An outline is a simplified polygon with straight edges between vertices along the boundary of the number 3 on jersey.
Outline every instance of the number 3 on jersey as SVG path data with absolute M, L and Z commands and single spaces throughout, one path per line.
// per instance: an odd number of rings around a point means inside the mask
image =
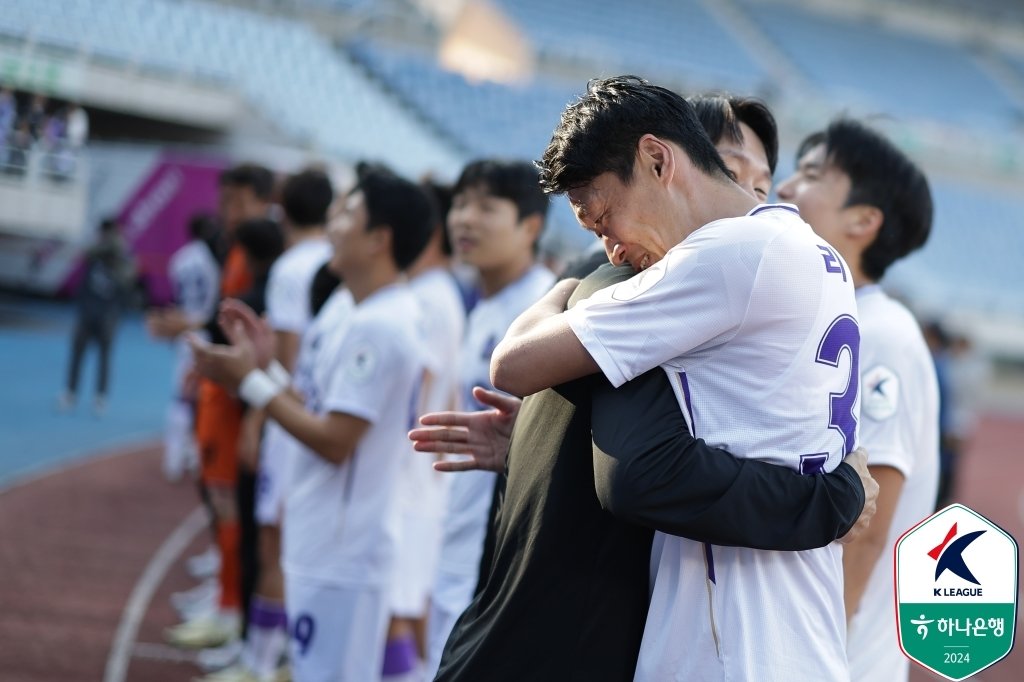
M 851 315 L 841 315 L 831 323 L 820 341 L 816 357 L 816 362 L 838 368 L 844 350 L 848 351 L 850 358 L 849 373 L 844 391 L 837 393 L 830 393 L 829 427 L 841 433 L 844 442 L 843 455 L 848 454 L 856 447 L 855 438 L 858 419 L 854 410 L 857 401 L 859 388 L 859 347 L 860 337 L 858 323 Z

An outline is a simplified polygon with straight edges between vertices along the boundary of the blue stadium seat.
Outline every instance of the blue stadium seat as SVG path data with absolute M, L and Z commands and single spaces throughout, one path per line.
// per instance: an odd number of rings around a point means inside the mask
M 911 120 L 931 120 L 953 126 L 1000 131 L 1008 130 L 1018 119 L 1018 107 L 1003 89 L 991 79 L 965 47 L 938 41 L 873 24 L 818 15 L 790 5 L 747 2 L 748 13 L 781 50 L 824 92 L 846 105 L 854 105 L 856 114 L 879 113 Z
M 387 161 L 408 174 L 429 169 L 453 174 L 462 160 L 457 151 L 437 137 L 331 47 L 327 40 L 304 24 L 278 17 L 273 18 L 235 7 L 185 0 L 66 0 L 58 4 L 36 0 L 6 0 L 0 32 L 16 36 L 32 36 L 41 44 L 84 52 L 142 69 L 176 73 L 233 85 L 238 92 L 284 132 L 311 143 L 326 152 L 352 159 L 369 157 Z

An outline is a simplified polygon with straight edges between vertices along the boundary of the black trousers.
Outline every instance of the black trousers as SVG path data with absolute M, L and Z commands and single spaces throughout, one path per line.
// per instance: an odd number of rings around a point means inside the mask
M 255 517 L 257 474 L 240 467 L 236 490 L 236 496 L 240 534 L 242 613 L 243 637 L 248 629 L 249 609 L 259 578 L 259 548 L 258 544 L 259 530 Z
M 99 354 L 96 395 L 106 396 L 109 380 L 109 359 L 117 324 L 117 317 L 101 317 L 95 318 L 81 316 L 77 319 L 72 338 L 71 359 L 66 389 L 72 394 L 77 394 L 82 359 L 86 349 L 91 344 L 96 344 Z

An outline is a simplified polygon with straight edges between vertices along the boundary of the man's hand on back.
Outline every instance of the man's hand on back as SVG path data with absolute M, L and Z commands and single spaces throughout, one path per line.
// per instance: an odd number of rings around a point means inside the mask
M 859 475 L 865 492 L 865 504 L 860 516 L 849 532 L 838 540 L 841 544 L 848 544 L 857 538 L 863 531 L 867 529 L 877 509 L 877 499 L 879 491 L 879 486 L 868 470 L 867 453 L 863 448 L 858 448 L 846 457 L 844 461 L 855 469 Z

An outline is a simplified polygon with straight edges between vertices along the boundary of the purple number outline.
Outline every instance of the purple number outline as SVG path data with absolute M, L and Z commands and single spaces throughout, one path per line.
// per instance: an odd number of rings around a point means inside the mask
M 316 630 L 314 617 L 307 613 L 302 613 L 296 620 L 292 630 L 292 636 L 299 645 L 299 653 L 304 656 L 312 642 Z
M 844 455 L 850 453 L 855 447 L 855 436 L 858 419 L 853 410 L 859 391 L 859 350 L 860 336 L 859 327 L 855 318 L 846 313 L 834 319 L 821 339 L 816 356 L 816 362 L 838 368 L 840 358 L 844 349 L 849 351 L 851 359 L 850 372 L 845 389 L 840 393 L 830 392 L 830 405 L 829 428 L 838 431 L 843 438 L 844 446 Z

